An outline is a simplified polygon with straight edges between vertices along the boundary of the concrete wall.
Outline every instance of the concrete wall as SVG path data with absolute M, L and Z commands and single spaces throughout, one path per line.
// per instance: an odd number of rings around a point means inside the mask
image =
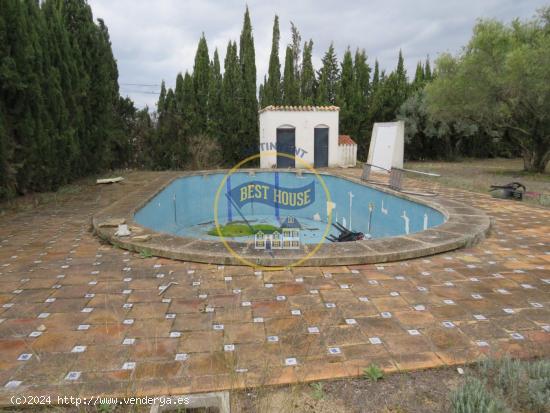
M 352 167 L 356 166 L 357 156 L 357 145 L 339 145 L 339 162 L 340 166 Z
M 262 152 L 260 163 L 261 168 L 271 168 L 276 166 L 276 156 L 273 154 L 263 154 L 271 145 L 276 146 L 276 134 L 277 128 L 291 126 L 295 128 L 295 141 L 296 149 L 301 151 L 296 155 L 313 167 L 314 161 L 314 128 L 322 126 L 328 126 L 329 130 L 329 153 L 328 160 L 329 166 L 337 166 L 341 163 L 339 161 L 338 138 L 339 133 L 338 128 L 338 111 L 273 111 L 269 110 L 260 113 L 260 151 Z M 297 162 L 296 161 L 296 168 L 305 167 Z

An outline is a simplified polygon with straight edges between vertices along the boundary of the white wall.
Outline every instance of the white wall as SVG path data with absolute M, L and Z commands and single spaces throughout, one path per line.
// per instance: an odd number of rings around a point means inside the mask
M 297 149 L 302 149 L 307 152 L 301 157 L 307 163 L 313 166 L 314 162 L 314 128 L 323 125 L 329 126 L 329 166 L 335 166 L 339 165 L 338 135 L 338 111 L 276 111 L 268 110 L 260 113 L 260 143 L 268 143 L 276 145 L 276 134 L 277 128 L 287 126 L 293 126 L 295 129 L 295 144 Z M 271 168 L 276 166 L 276 155 L 262 155 L 260 162 L 261 168 Z M 296 161 L 296 168 L 304 167 Z M 261 152 L 265 152 L 265 148 L 260 148 Z
M 356 166 L 357 156 L 357 145 L 339 145 L 339 165 L 341 166 L 352 167 Z

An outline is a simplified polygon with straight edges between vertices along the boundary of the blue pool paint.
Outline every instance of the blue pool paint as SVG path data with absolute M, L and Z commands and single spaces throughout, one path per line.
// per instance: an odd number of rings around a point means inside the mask
M 289 216 L 295 217 L 301 223 L 300 239 L 301 243 L 317 243 L 322 240 L 327 221 L 327 199 L 324 189 L 315 175 L 310 173 L 297 174 L 293 172 L 238 172 L 230 176 L 230 181 L 224 185 L 219 198 L 218 211 L 220 224 L 242 220 L 241 214 L 253 224 L 262 223 L 269 223 L 277 226 Z M 322 175 L 330 194 L 331 200 L 335 205 L 332 215 L 332 219 L 355 231 L 369 233 L 374 238 L 378 238 L 410 234 L 442 224 L 445 219 L 441 213 L 431 208 L 336 176 Z M 225 175 L 221 173 L 208 174 L 184 177 L 177 179 L 160 192 L 135 214 L 135 222 L 156 231 L 209 240 L 219 240 L 219 237 L 210 236 L 206 233 L 214 227 L 214 206 L 215 194 Z M 232 206 L 225 194 L 231 194 L 233 189 L 252 182 L 266 184 L 265 194 L 272 197 L 275 190 L 287 191 L 281 199 L 287 202 L 287 206 L 274 202 L 259 202 L 254 200 L 241 204 L 240 213 L 236 209 L 234 201 Z M 297 202 L 299 195 L 291 195 L 301 188 L 307 188 L 313 181 L 314 201 L 301 208 L 290 207 L 290 203 Z M 369 232 L 369 203 L 373 206 Z M 247 237 L 240 237 L 237 241 L 248 241 Z M 337 235 L 337 231 L 331 227 L 330 233 Z M 260 195 L 259 187 L 256 196 Z

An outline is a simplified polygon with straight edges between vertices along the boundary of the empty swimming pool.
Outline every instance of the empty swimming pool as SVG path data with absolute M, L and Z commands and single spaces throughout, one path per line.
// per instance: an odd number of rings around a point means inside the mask
M 445 218 L 442 213 L 430 207 L 336 176 L 323 174 L 319 176 L 310 172 L 256 171 L 252 172 L 240 171 L 229 176 L 223 173 L 210 173 L 180 177 L 169 184 L 135 213 L 134 219 L 136 223 L 155 231 L 204 240 L 220 240 L 219 229 L 225 238 L 237 242 L 249 242 L 265 235 L 281 234 L 286 231 L 302 244 L 317 244 L 326 241 L 325 234 L 338 235 L 338 231 L 331 223 L 337 223 L 349 230 L 359 232 L 372 239 L 412 234 L 444 223 Z M 218 231 L 215 224 L 215 211 L 219 224 Z

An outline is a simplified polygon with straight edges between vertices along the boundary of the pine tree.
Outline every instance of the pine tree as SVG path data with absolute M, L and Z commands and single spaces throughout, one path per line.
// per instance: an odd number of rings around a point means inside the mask
M 239 149 L 239 157 L 244 158 L 256 152 L 259 139 L 258 110 L 258 105 L 256 91 L 256 72 L 254 42 L 252 33 L 252 29 L 248 7 L 247 6 L 244 18 L 243 26 L 240 38 L 239 51 L 239 60 L 241 68 L 241 77 L 242 81 L 241 88 L 241 114 Z
M 300 94 L 302 99 L 302 103 L 306 105 L 313 105 L 315 102 L 315 90 L 316 86 L 315 71 L 313 67 L 312 60 L 312 56 L 313 42 L 311 39 L 309 42 L 305 42 L 303 50 L 302 66 L 302 70 L 300 82 Z
M 322 67 L 318 73 L 318 77 L 317 104 L 320 105 L 332 105 L 336 103 L 336 98 L 338 87 L 340 72 L 339 74 L 338 63 L 333 44 L 332 43 L 322 59 Z
M 289 45 L 286 50 L 285 61 L 283 84 L 283 105 L 299 105 L 299 85 L 295 76 L 294 63 L 293 59 L 294 54 L 291 46 Z
M 277 14 L 274 19 L 271 52 L 269 60 L 268 78 L 266 82 L 264 79 L 264 84 L 262 96 L 261 105 L 263 107 L 271 105 L 279 105 L 282 103 L 281 94 L 281 70 L 279 58 L 279 44 L 280 40 L 279 21 Z
M 206 133 L 207 128 L 208 110 L 208 101 L 210 70 L 210 62 L 208 48 L 204 33 L 200 38 L 195 58 L 193 72 L 193 79 L 195 100 L 194 109 L 194 117 L 191 124 L 191 133 L 194 134 Z

